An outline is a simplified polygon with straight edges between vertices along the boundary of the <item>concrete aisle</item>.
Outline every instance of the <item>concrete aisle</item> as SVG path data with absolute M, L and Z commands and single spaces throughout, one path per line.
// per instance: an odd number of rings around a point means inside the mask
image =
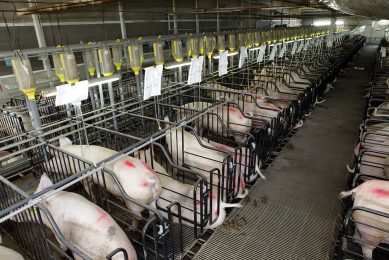
M 303 127 L 295 135 L 265 173 L 267 181 L 258 182 L 244 201 L 244 207 L 233 212 L 230 216 L 228 222 L 215 232 L 199 251 L 195 259 L 254 259 L 258 260 L 291 259 L 299 260 L 330 259 L 329 253 L 333 245 L 333 235 L 340 202 L 337 198 L 338 193 L 344 188 L 347 173 L 344 166 L 349 163 L 358 133 L 358 127 L 361 122 L 365 101 L 362 97 L 364 89 L 370 80 L 370 73 L 373 67 L 377 46 L 367 46 L 358 53 L 351 64 L 346 69 L 346 73 L 334 84 L 335 88 L 326 97 L 327 101 L 316 108 L 305 122 Z M 366 67 L 364 71 L 354 70 L 354 66 Z

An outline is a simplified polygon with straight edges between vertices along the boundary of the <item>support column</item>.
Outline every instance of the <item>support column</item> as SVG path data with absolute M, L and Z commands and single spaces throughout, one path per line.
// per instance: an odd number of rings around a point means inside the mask
M 196 33 L 200 33 L 199 22 L 199 16 L 196 12 L 195 21 L 196 19 Z M 195 0 L 195 6 L 197 12 L 198 6 L 198 0 Z
M 42 48 L 47 47 L 43 30 L 40 20 L 37 14 L 31 14 L 32 18 L 35 32 L 38 43 L 39 48 Z M 41 55 L 40 58 L 42 60 L 44 68 L 47 72 L 48 77 L 51 78 L 52 74 L 51 73 L 51 67 L 50 62 L 48 58 L 48 55 Z M 53 84 L 51 83 L 50 82 L 50 86 L 53 87 Z
M 217 12 L 216 20 L 217 24 L 217 32 L 221 31 L 220 30 L 220 25 L 219 12 Z M 219 9 L 219 0 L 217 0 L 216 3 L 216 8 Z
M 119 2 L 118 11 L 119 11 L 119 15 L 121 30 L 122 39 L 126 39 L 127 37 L 126 26 L 124 16 L 123 10 L 124 11 L 123 7 L 123 3 L 121 2 Z
M 174 30 L 174 34 L 178 34 L 178 30 L 177 17 L 175 13 L 176 13 L 176 2 L 177 1 L 173 0 L 173 14 Z

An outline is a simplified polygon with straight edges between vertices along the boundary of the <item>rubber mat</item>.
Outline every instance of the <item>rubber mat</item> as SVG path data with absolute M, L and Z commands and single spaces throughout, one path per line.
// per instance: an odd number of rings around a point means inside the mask
M 332 251 L 340 202 L 337 197 L 340 191 L 344 189 L 347 175 L 345 164 L 349 163 L 358 133 L 358 127 L 362 119 L 362 113 L 365 102 L 363 98 L 363 89 L 367 87 L 370 77 L 369 73 L 376 53 L 376 47 L 367 46 L 357 54 L 355 61 L 346 68 L 344 74 L 334 85 L 335 89 L 326 96 L 327 102 L 317 106 L 310 117 L 304 122 L 304 126 L 293 136 L 286 147 L 273 162 L 265 173 L 267 180 L 258 182 L 251 190 L 249 196 L 244 199 L 242 208 L 234 210 L 221 228 L 217 229 L 199 251 L 194 259 L 267 259 L 293 259 L 297 260 L 332 259 Z M 366 67 L 364 71 L 353 70 L 354 66 Z

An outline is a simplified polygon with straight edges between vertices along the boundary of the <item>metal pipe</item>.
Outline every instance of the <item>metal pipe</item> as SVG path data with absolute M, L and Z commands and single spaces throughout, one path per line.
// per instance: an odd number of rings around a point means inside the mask
M 196 12 L 195 18 L 196 24 L 196 33 L 200 33 L 199 22 L 199 16 Z M 198 0 L 195 0 L 195 7 L 197 11 L 198 8 Z
M 216 25 L 217 29 L 217 32 L 221 31 L 220 30 L 220 25 L 219 12 L 217 12 L 216 17 L 217 27 Z M 219 6 L 219 0 L 217 0 L 216 3 L 216 7 L 218 10 Z
M 135 75 L 136 81 L 137 95 L 138 93 L 139 100 L 142 100 L 143 94 L 142 96 L 142 91 L 140 79 L 140 75 Z
M 109 98 L 110 100 L 111 109 L 115 110 L 115 104 L 113 88 L 112 83 L 111 81 L 110 83 L 108 83 Z M 115 131 L 118 131 L 118 127 L 117 122 L 115 115 L 115 112 L 112 112 L 113 118 L 113 126 Z
M 43 30 L 38 15 L 34 14 L 31 14 L 32 18 L 35 32 L 38 43 L 39 48 L 42 48 L 47 47 L 45 38 Z M 48 78 L 52 77 L 51 76 L 51 67 L 49 59 L 47 54 L 40 56 L 40 57 L 42 61 L 44 68 L 47 72 Z M 53 83 L 51 82 L 50 81 L 50 86 L 53 87 Z
M 41 119 L 37 108 L 36 102 L 35 100 L 31 100 L 26 97 L 26 101 L 29 113 L 30 116 L 32 120 L 32 124 L 35 130 L 36 130 L 36 134 L 37 136 L 41 136 L 41 134 L 43 134 Z
M 178 28 L 177 19 L 177 15 L 175 14 L 176 12 L 176 4 L 175 0 L 173 0 L 173 16 L 174 30 L 174 34 L 178 34 Z
M 127 37 L 126 26 L 124 16 L 123 8 L 123 4 L 120 0 L 118 7 L 119 15 L 121 30 L 122 39 L 126 39 Z
M 178 67 L 178 82 L 181 83 L 182 83 L 182 67 Z

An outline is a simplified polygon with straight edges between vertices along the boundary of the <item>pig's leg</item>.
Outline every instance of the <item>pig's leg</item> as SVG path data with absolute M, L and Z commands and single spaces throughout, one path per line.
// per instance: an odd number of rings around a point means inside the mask
M 362 247 L 363 257 L 363 259 L 373 259 L 372 257 L 373 251 L 375 247 L 367 244 L 364 244 L 360 247 Z
M 82 183 L 85 191 L 90 197 L 93 202 L 97 202 L 97 198 L 95 193 L 93 189 L 93 185 L 94 185 L 92 180 L 88 179 L 85 179 Z
M 134 203 L 127 200 L 126 199 L 125 203 L 128 209 L 135 215 L 133 219 L 132 226 L 130 229 L 136 230 L 138 226 L 139 222 L 142 218 L 141 212 L 142 213 L 144 209 L 144 208 Z
M 153 202 L 149 204 L 149 206 L 156 210 L 157 210 L 156 201 L 155 199 Z M 156 214 L 152 211 L 149 211 L 149 218 L 153 218 L 155 215 Z

